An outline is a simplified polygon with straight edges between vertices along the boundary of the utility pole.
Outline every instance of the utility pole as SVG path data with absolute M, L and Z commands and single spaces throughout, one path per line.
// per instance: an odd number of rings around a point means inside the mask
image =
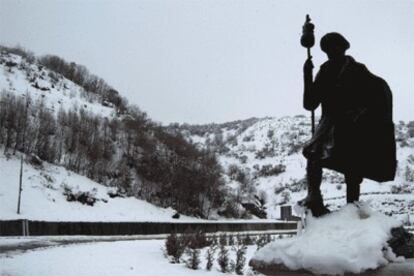
M 17 208 L 17 214 L 20 214 L 21 200 L 22 187 L 23 169 L 23 165 L 25 150 L 25 138 L 27 125 L 28 115 L 29 100 L 29 96 L 30 95 L 26 94 L 26 98 L 25 115 L 23 129 L 23 133 L 22 146 L 20 170 L 19 183 L 18 199 Z

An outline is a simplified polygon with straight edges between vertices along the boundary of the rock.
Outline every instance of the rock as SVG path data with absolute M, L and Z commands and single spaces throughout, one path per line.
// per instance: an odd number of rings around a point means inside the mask
M 405 229 L 402 227 L 397 227 L 399 228 L 395 228 L 391 229 L 391 232 L 392 238 L 387 242 L 392 249 L 393 252 L 398 256 L 402 256 L 406 258 L 414 258 L 414 235 L 410 233 Z
M 171 217 L 174 219 L 179 219 L 180 218 L 180 214 L 177 212 Z

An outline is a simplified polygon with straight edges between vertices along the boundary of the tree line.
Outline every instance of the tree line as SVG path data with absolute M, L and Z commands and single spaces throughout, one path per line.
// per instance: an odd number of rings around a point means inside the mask
M 206 218 L 225 201 L 226 194 L 221 176 L 221 168 L 216 159 L 214 153 L 196 148 L 193 144 L 187 142 L 178 131 L 167 130 L 152 121 L 136 107 L 129 105 L 123 115 L 113 118 L 108 118 L 74 107 L 68 110 L 62 109 L 56 112 L 49 110 L 42 99 L 35 101 L 28 95 L 24 97 L 16 97 L 14 93 L 3 91 L 0 96 L 0 143 L 4 148 L 4 154 L 14 154 L 18 151 L 35 156 L 50 163 L 63 166 L 68 169 L 88 177 L 104 185 L 116 187 L 121 193 L 143 199 L 162 207 L 172 207 L 181 213 Z

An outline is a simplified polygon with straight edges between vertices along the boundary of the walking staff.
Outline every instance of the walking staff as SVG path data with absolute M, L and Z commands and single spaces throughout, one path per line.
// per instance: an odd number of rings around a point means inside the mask
M 303 26 L 303 28 L 301 40 L 301 45 L 306 48 L 307 48 L 307 55 L 308 59 L 306 60 L 311 60 L 311 57 L 312 58 L 310 49 L 314 46 L 315 42 L 314 31 L 315 25 L 310 22 L 311 20 L 309 16 L 310 15 L 306 15 L 306 20 Z M 310 69 L 310 73 L 308 74 L 304 74 L 304 78 L 305 86 L 312 83 L 313 78 L 312 69 L 314 67 L 309 67 Z M 312 128 L 312 134 L 314 134 L 315 130 L 315 117 L 313 109 L 311 112 Z

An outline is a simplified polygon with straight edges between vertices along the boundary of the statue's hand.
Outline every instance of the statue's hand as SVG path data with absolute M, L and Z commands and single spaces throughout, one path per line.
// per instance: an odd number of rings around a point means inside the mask
M 310 57 L 305 61 L 303 69 L 304 70 L 304 74 L 306 75 L 310 75 L 312 72 L 312 70 L 314 67 L 312 60 L 312 57 Z

